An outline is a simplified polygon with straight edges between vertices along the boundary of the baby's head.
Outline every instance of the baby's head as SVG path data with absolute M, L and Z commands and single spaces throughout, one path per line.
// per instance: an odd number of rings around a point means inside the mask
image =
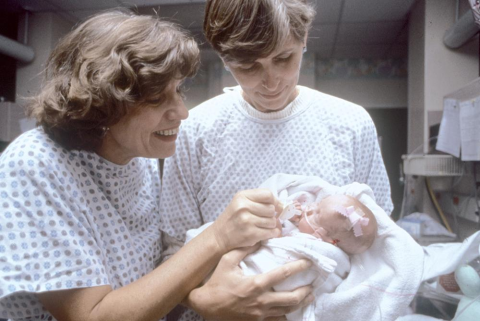
M 309 217 L 303 217 L 299 223 L 298 227 L 301 232 L 312 234 L 317 233 L 324 241 L 332 243 L 336 245 L 348 254 L 357 254 L 365 252 L 372 244 L 375 238 L 377 231 L 377 223 L 374 215 L 369 209 L 354 197 L 343 195 L 331 195 L 321 200 L 314 208 L 314 209 L 306 214 Z M 350 217 L 356 222 L 361 216 L 360 221 L 352 226 L 352 221 Z

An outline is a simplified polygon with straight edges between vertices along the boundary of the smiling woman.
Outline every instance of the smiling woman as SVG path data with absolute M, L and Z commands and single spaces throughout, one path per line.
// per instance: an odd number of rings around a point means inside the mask
M 118 122 L 137 117 L 139 113 L 147 110 L 146 106 L 155 106 L 162 105 L 165 110 L 173 106 L 184 108 L 178 88 L 184 78 L 193 76 L 197 70 L 199 53 L 196 43 L 175 25 L 146 16 L 138 16 L 134 19 L 128 19 L 120 15 L 106 14 L 92 18 L 91 23 L 81 25 L 63 38 L 51 54 L 46 70 L 45 78 L 48 79 L 39 95 L 34 98 L 30 106 L 30 113 L 51 137 L 69 149 L 97 150 L 108 134 L 104 129 L 114 127 Z M 158 124 L 164 126 L 168 129 L 169 124 Z M 98 28 L 97 24 L 102 24 L 104 28 Z M 159 126 L 156 130 L 164 129 Z M 159 92 L 162 98 L 158 99 Z
M 0 317 L 15 320 L 160 320 L 212 271 L 225 253 L 278 235 L 274 214 L 279 208 L 278 201 L 267 190 L 240 191 L 211 227 L 167 262 L 156 268 L 162 254 L 161 218 L 159 214 L 160 178 L 157 159 L 171 156 L 175 151 L 180 124 L 188 115 L 182 99 L 180 87 L 184 79 L 195 74 L 199 60 L 199 52 L 196 42 L 178 26 L 151 16 L 140 16 L 127 11 L 111 11 L 94 16 L 78 26 L 59 42 L 48 60 L 43 89 L 31 101 L 29 110 L 40 126 L 25 133 L 12 142 L 0 157 Z M 268 284 L 285 278 L 287 271 L 293 272 L 305 269 L 308 263 L 299 261 L 263 279 Z M 297 308 L 309 293 L 307 288 L 279 301 L 284 310 Z M 235 266 L 228 265 L 219 276 L 222 283 L 229 281 Z M 256 285 L 259 281 L 247 280 L 243 284 Z M 257 295 L 247 293 L 246 297 L 255 299 Z
M 187 118 L 188 113 L 178 89 L 182 80 L 171 80 L 164 90 L 164 97 L 159 104 L 148 103 L 139 111 L 133 113 L 125 117 L 118 122 L 110 127 L 97 151 L 97 154 L 118 164 L 127 164 L 133 157 L 162 158 L 171 157 L 175 151 L 175 142 L 181 121 Z

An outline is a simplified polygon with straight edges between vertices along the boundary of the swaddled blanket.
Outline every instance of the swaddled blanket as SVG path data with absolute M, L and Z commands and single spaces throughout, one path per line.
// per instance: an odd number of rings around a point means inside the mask
M 375 202 L 372 190 L 367 185 L 355 183 L 341 187 L 334 186 L 317 177 L 282 174 L 276 174 L 263 183 L 260 187 L 269 189 L 281 201 L 286 204 L 295 199 L 301 199 L 305 202 L 317 202 L 329 195 L 338 194 L 348 195 L 356 198 L 369 208 L 375 216 L 378 226 L 378 234 L 371 248 L 365 253 L 349 257 L 339 248 L 303 233 L 294 233 L 289 236 L 264 241 L 261 248 L 256 252 L 247 256 L 241 264 L 242 270 L 249 275 L 267 272 L 290 261 L 302 258 L 310 259 L 314 264 L 311 270 L 297 275 L 276 286 L 276 290 L 292 290 L 302 285 L 313 284 L 315 299 L 309 306 L 287 316 L 288 320 L 337 320 L 394 320 L 403 313 L 415 295 L 421 282 L 424 256 L 423 249 L 404 230 L 397 226 L 383 210 Z M 198 229 L 187 231 L 187 242 L 206 228 L 205 224 Z M 291 234 L 291 228 L 286 232 Z
M 312 303 L 314 311 L 314 318 L 306 318 L 302 320 L 394 320 L 404 312 L 415 295 L 422 280 L 424 256 L 423 249 L 413 240 L 409 234 L 395 224 L 385 212 L 376 204 L 372 190 L 364 184 L 355 183 L 340 187 L 333 186 L 318 177 L 281 174 L 276 174 L 259 187 L 269 188 L 283 203 L 300 197 L 310 201 L 317 202 L 329 195 L 338 194 L 348 195 L 356 198 L 371 210 L 375 216 L 378 226 L 377 236 L 371 248 L 362 254 L 350 256 L 350 270 L 348 274 L 332 293 L 316 293 L 316 300 Z M 340 274 L 335 271 L 329 275 L 334 278 Z M 275 240 L 268 240 L 265 245 Z M 342 266 L 338 261 L 337 267 Z
M 255 252 L 247 256 L 240 264 L 240 266 L 245 275 L 256 275 L 270 271 L 289 262 L 304 258 L 309 259 L 313 264 L 309 270 L 295 274 L 273 288 L 277 291 L 290 291 L 302 286 L 312 285 L 315 298 L 324 293 L 329 293 L 333 291 L 347 275 L 350 269 L 350 261 L 347 254 L 337 247 L 329 243 L 324 242 L 310 235 L 295 231 L 296 227 L 292 225 L 283 230 L 287 230 L 288 236 L 271 239 L 263 242 L 261 247 Z M 316 321 L 315 304 L 311 304 L 301 309 L 287 315 L 287 319 L 294 321 L 305 320 Z M 207 223 L 197 229 L 189 230 L 186 236 L 186 242 L 188 242 L 213 223 Z
M 314 284 L 315 301 L 304 309 L 288 315 L 289 320 L 333 320 L 337 321 L 350 320 L 373 320 L 386 321 L 395 320 L 402 315 L 416 294 L 421 282 L 430 280 L 441 275 L 453 272 L 458 265 L 469 261 L 480 254 L 480 232 L 476 233 L 461 243 L 434 244 L 426 247 L 419 246 L 409 234 L 395 224 L 376 203 L 371 189 L 363 184 L 355 183 L 340 187 L 333 186 L 318 177 L 278 174 L 268 179 L 259 187 L 268 188 L 285 204 L 299 198 L 307 202 L 317 202 L 329 195 L 340 194 L 355 197 L 371 210 L 375 216 L 378 226 L 377 236 L 371 248 L 364 253 L 348 257 L 342 250 L 328 243 L 320 241 L 309 235 L 300 233 L 289 236 L 264 241 L 261 248 L 256 252 L 246 257 L 241 266 L 245 274 L 256 274 L 266 272 L 289 261 L 304 258 L 310 259 L 314 264 L 311 270 L 297 275 L 276 286 L 277 291 L 290 290 L 308 284 Z M 201 227 L 187 232 L 187 242 L 201 232 L 211 223 L 208 223 Z M 284 229 L 285 234 L 292 233 L 292 227 Z
M 240 265 L 245 275 L 254 275 L 270 271 L 291 261 L 305 258 L 310 260 L 313 264 L 309 270 L 296 274 L 274 287 L 275 291 L 290 291 L 299 287 L 312 284 L 315 298 L 324 293 L 329 293 L 333 291 L 347 275 L 350 268 L 350 261 L 347 254 L 332 244 L 324 242 L 308 234 L 293 231 L 289 231 L 289 236 L 271 239 L 263 242 L 262 246 L 256 252 L 249 255 L 242 261 Z M 308 306 L 287 315 L 287 319 L 292 321 L 305 320 L 316 321 L 315 304 L 309 304 Z

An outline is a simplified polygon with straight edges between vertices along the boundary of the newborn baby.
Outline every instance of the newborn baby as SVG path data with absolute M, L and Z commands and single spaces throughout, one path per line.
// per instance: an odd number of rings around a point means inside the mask
M 301 286 L 313 285 L 315 298 L 324 293 L 333 293 L 339 284 L 347 277 L 351 267 L 349 255 L 363 253 L 373 244 L 377 231 L 377 222 L 371 210 L 354 197 L 337 193 L 339 188 L 320 180 L 313 183 L 320 186 L 312 191 L 300 184 L 297 188 L 298 192 L 290 193 L 282 202 L 286 205 L 278 217 L 282 230 L 282 237 L 272 239 L 262 242 L 260 249 L 246 257 L 240 264 L 245 275 L 254 275 L 270 271 L 288 262 L 302 258 L 310 259 L 313 264 L 309 270 L 293 275 L 283 282 L 273 287 L 277 291 L 290 291 Z M 316 320 L 315 301 L 308 306 L 287 315 L 287 320 Z M 211 223 L 208 223 L 198 229 L 187 231 L 187 242 L 198 234 Z M 352 190 L 371 190 L 365 185 L 352 185 Z
M 359 201 L 353 197 L 345 195 L 331 195 L 316 203 L 308 204 L 301 204 L 302 200 L 295 200 L 290 204 L 286 206 L 283 212 L 279 215 L 279 219 L 283 220 L 287 219 L 297 227 L 299 232 L 310 234 L 318 239 L 332 244 L 337 246 L 348 254 L 359 254 L 365 252 L 372 244 L 375 238 L 377 231 L 377 223 L 375 217 L 371 211 Z

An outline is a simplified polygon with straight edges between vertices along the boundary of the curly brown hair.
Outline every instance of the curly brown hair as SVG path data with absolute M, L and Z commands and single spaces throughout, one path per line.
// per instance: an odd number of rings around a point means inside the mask
M 207 0 L 203 27 L 206 38 L 213 48 L 220 55 L 224 61 L 249 62 L 268 56 L 276 49 L 284 44 L 288 37 L 291 36 L 302 43 L 315 15 L 315 8 L 305 0 Z
M 68 149 L 77 149 L 95 151 L 101 144 L 105 129 L 117 123 L 120 119 L 157 99 L 172 80 L 192 77 L 196 74 L 199 63 L 199 49 L 194 39 L 178 26 L 154 16 L 142 16 L 126 10 L 114 10 L 95 15 L 81 24 L 64 37 L 53 50 L 47 62 L 44 81 L 41 92 L 31 99 L 27 111 L 52 139 Z

